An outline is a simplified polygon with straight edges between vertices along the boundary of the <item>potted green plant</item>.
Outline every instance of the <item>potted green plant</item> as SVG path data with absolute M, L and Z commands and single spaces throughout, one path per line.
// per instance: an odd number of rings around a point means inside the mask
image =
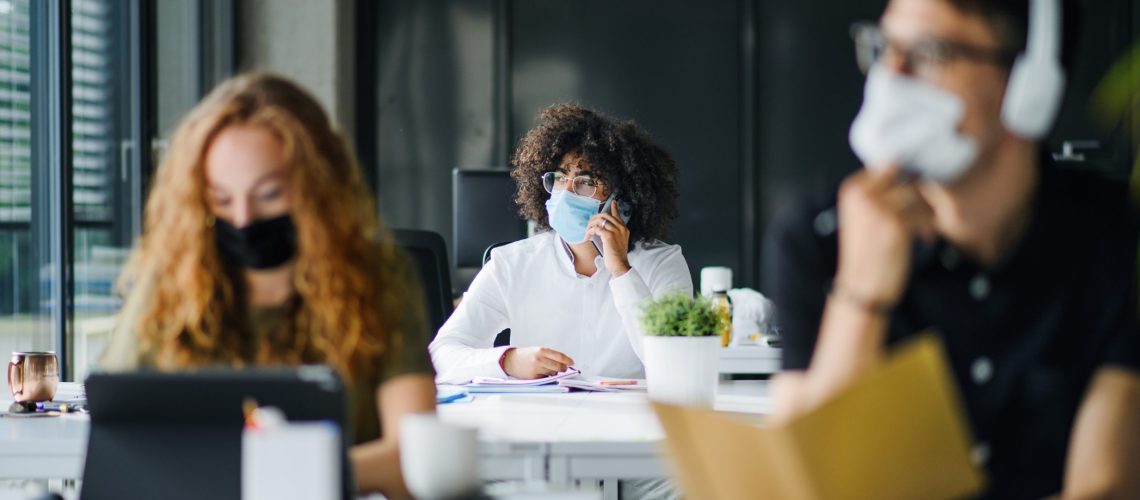
M 702 297 L 695 298 L 685 292 L 677 292 L 648 301 L 642 308 L 642 325 L 646 335 L 643 340 L 644 361 L 649 395 L 652 399 L 676 404 L 711 407 L 715 396 L 718 374 L 717 366 L 720 343 L 719 334 L 724 327 L 723 318 L 716 310 L 711 302 Z

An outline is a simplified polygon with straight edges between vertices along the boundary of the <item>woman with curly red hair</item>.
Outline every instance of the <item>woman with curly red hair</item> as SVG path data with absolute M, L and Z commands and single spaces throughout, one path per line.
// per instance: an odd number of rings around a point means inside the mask
M 389 497 L 407 495 L 399 469 L 396 437 L 399 418 L 409 412 L 434 411 L 433 371 L 426 349 L 426 326 L 421 305 L 408 299 L 420 294 L 376 215 L 375 206 L 347 144 L 313 96 L 281 77 L 250 73 L 222 83 L 183 120 L 158 171 L 145 208 L 145 228 L 123 278 L 127 301 L 100 367 L 109 370 L 149 369 L 180 370 L 217 366 L 328 364 L 338 370 L 349 391 L 350 431 L 357 444 L 349 453 L 359 490 L 383 490 Z
M 491 259 L 475 278 L 456 311 L 443 326 L 430 347 L 440 381 L 461 382 L 480 376 L 535 378 L 563 371 L 572 365 L 589 375 L 644 378 L 641 350 L 640 304 L 647 298 L 675 291 L 692 292 L 692 280 L 680 247 L 661 242 L 677 214 L 676 164 L 671 157 L 631 121 L 618 121 L 573 103 L 550 107 L 539 114 L 539 124 L 521 140 L 513 161 L 520 215 L 535 222 L 542 232 L 532 237 L 493 250 Z M 496 334 L 509 327 L 510 346 L 492 347 Z

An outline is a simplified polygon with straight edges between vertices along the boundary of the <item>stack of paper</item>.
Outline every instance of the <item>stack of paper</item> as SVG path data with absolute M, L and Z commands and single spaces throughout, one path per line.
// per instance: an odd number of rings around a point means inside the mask
M 559 393 L 570 392 L 568 387 L 558 385 L 558 381 L 578 376 L 581 372 L 575 368 L 571 367 L 566 370 L 557 374 L 537 379 L 526 379 L 479 377 L 475 378 L 466 387 L 469 393 Z

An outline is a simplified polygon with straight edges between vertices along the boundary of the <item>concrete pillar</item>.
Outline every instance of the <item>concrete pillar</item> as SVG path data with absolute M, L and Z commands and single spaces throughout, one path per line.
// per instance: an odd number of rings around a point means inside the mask
M 239 20 L 238 67 L 240 71 L 259 70 L 270 71 L 293 79 L 311 91 L 351 139 L 355 141 L 355 22 L 356 0 L 240 0 L 239 5 Z

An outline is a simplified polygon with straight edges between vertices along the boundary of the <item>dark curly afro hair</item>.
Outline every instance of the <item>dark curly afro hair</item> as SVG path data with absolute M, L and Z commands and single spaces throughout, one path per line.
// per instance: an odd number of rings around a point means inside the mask
M 517 185 L 516 202 L 523 217 L 535 221 L 541 229 L 550 229 L 545 204 L 549 196 L 542 185 L 541 176 L 558 168 L 564 155 L 573 152 L 581 156 L 590 166 L 591 176 L 618 193 L 617 198 L 631 205 L 632 215 L 628 225 L 631 243 L 665 238 L 672 222 L 678 215 L 676 200 L 679 194 L 676 185 L 677 165 L 667 152 L 653 142 L 649 135 L 629 120 L 618 121 L 575 103 L 550 106 L 538 114 L 538 124 L 521 139 L 512 161 L 515 168 L 511 174 Z

